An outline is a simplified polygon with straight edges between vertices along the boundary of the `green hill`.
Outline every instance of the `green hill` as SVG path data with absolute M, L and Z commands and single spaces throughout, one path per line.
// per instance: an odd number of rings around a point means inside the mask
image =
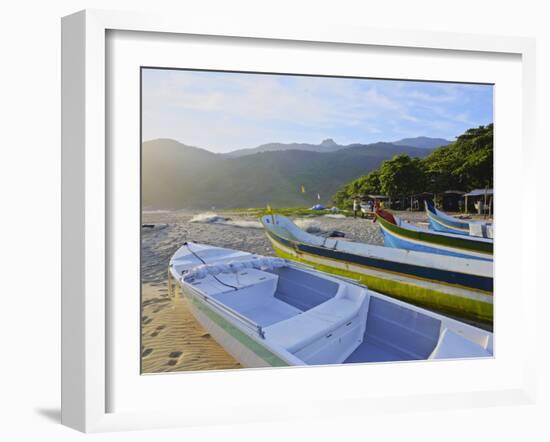
M 422 159 L 418 156 L 412 155 L 398 155 L 389 160 L 384 161 L 378 169 L 349 182 L 337 191 L 332 199 L 332 203 L 340 207 L 350 207 L 354 196 L 361 194 L 385 194 L 394 197 L 413 194 L 421 192 L 439 193 L 448 190 L 456 190 L 469 191 L 475 188 L 493 187 L 493 124 L 468 130 L 457 138 L 455 142 L 436 149 Z
M 298 150 L 265 151 L 233 158 L 222 154 L 215 154 L 203 149 L 182 144 L 172 140 L 161 139 L 144 142 L 142 148 L 142 203 L 144 208 L 174 209 L 185 208 L 199 209 L 245 207 L 261 207 L 269 204 L 275 207 L 289 207 L 310 206 L 317 203 L 317 194 L 321 195 L 321 203 L 328 204 L 332 195 L 345 183 L 379 167 L 381 162 L 399 154 L 404 154 L 422 157 L 430 153 L 429 149 L 401 146 L 390 143 L 378 143 L 366 145 L 357 144 L 331 152 L 321 152 Z M 306 188 L 305 194 L 299 190 L 302 185 Z

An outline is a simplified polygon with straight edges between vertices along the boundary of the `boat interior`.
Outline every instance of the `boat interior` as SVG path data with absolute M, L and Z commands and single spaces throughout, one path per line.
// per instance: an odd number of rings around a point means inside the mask
M 261 327 L 266 343 L 291 354 L 308 365 L 318 364 L 399 361 L 435 358 L 445 353 L 446 357 L 490 356 L 488 334 L 460 336 L 446 327 L 438 317 L 432 317 L 409 305 L 376 294 L 363 287 L 341 280 L 291 266 L 267 270 L 249 269 L 234 273 L 227 272 L 189 282 L 196 288 L 232 311 Z M 449 343 L 454 344 L 450 350 Z

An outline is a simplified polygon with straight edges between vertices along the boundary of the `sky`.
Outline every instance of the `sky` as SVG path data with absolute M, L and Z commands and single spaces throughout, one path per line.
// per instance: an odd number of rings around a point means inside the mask
M 368 79 L 195 71 L 156 69 L 142 69 L 142 139 L 171 138 L 185 144 L 199 147 L 218 153 L 253 147 L 270 142 L 319 144 L 323 139 L 332 138 L 337 144 L 368 143 L 380 141 L 395 141 L 407 137 L 426 136 L 452 140 L 469 128 L 493 123 L 493 87 L 489 85 Z

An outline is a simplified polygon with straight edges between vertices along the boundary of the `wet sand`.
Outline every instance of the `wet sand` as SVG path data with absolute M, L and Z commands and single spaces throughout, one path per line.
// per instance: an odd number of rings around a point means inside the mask
M 212 214 L 202 214 L 180 211 L 145 211 L 142 215 L 142 223 L 151 226 L 142 228 L 141 262 L 142 270 L 142 373 L 149 373 L 240 368 L 238 362 L 223 350 L 197 322 L 188 309 L 185 300 L 178 295 L 174 301 L 169 297 L 167 283 L 167 271 L 170 258 L 185 241 L 193 241 L 265 255 L 275 256 L 272 247 L 256 217 L 223 212 L 217 220 Z M 345 239 L 381 245 L 383 240 L 377 224 L 363 218 L 336 218 L 321 216 L 304 219 L 299 217 L 295 221 L 327 231 L 337 230 L 345 233 Z M 427 228 L 427 216 L 422 212 L 395 212 L 402 218 Z

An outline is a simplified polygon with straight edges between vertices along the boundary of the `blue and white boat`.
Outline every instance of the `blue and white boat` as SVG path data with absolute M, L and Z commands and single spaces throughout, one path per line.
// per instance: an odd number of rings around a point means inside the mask
M 477 221 L 459 219 L 451 216 L 437 209 L 430 203 L 425 200 L 425 209 L 428 217 L 430 228 L 435 231 L 460 235 L 481 237 L 488 238 L 493 238 L 493 230 L 492 223 Z
M 358 363 L 436 359 L 493 357 L 493 334 L 489 332 L 380 294 L 347 279 L 333 276 L 285 259 L 261 256 L 240 251 L 187 242 L 175 253 L 170 262 L 169 275 L 180 285 L 193 315 L 220 345 L 245 367 L 260 367 Z
M 449 233 L 440 232 L 420 227 L 408 222 L 404 221 L 384 210 L 377 210 L 377 221 L 384 237 L 384 244 L 389 247 L 421 252 L 425 252 L 448 256 L 453 256 L 457 257 L 491 261 L 493 260 L 493 239 Z

